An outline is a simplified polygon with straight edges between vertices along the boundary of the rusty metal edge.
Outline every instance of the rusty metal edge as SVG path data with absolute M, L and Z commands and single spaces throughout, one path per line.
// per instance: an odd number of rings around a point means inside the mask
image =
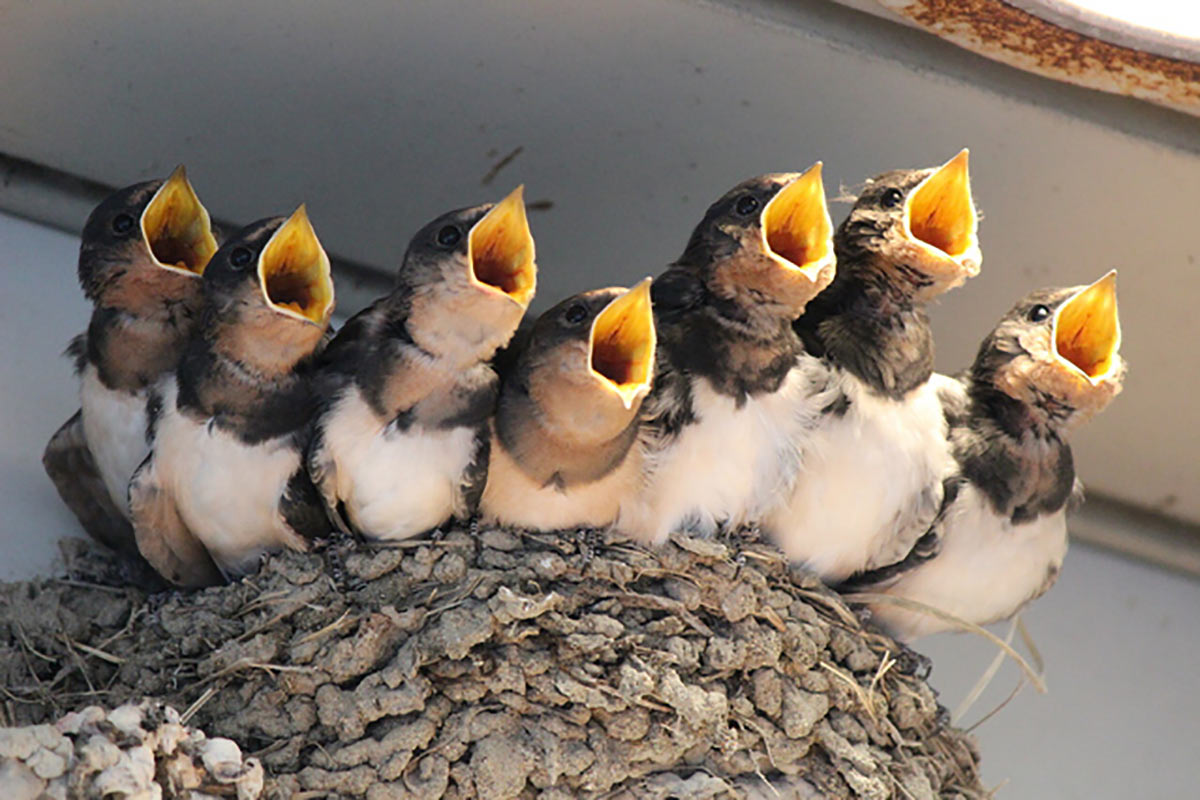
M 1003 0 L 1009 4 L 1061 27 L 1123 47 L 1155 54 L 1177 60 L 1196 62 L 1200 60 L 1200 40 L 1140 25 L 1090 9 L 1084 0 Z
M 1200 116 L 1200 64 L 1164 56 L 1115 44 L 1060 26 L 1000 0 L 875 0 L 883 7 L 906 18 L 930 33 L 987 58 L 1046 77 L 1084 87 L 1145 100 L 1195 116 Z

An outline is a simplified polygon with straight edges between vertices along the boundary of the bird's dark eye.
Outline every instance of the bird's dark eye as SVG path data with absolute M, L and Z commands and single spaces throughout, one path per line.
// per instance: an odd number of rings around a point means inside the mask
M 587 308 L 582 303 L 575 303 L 568 307 L 565 312 L 565 317 L 568 322 L 572 324 L 579 324 L 587 318 L 588 314 Z
M 893 208 L 899 205 L 903 199 L 903 193 L 899 190 L 895 188 L 888 188 L 883 194 L 881 198 L 882 205 L 886 208 Z
M 742 216 L 749 216 L 758 210 L 760 206 L 759 201 L 753 196 L 747 195 L 742 197 L 737 201 L 736 208 L 736 212 Z
M 436 237 L 438 244 L 444 247 L 451 247 L 457 244 L 461 238 L 461 234 L 457 227 L 451 225 L 447 225 L 439 230 Z
M 244 247 L 237 247 L 231 252 L 229 260 L 232 266 L 239 268 L 246 266 L 251 262 L 253 255 L 249 249 Z
M 1033 307 L 1029 312 L 1028 317 L 1030 321 L 1037 322 L 1043 321 L 1051 315 L 1051 310 L 1046 305 L 1038 304 Z
M 115 217 L 112 222 L 112 229 L 115 233 L 122 234 L 129 232 L 133 228 L 135 223 L 134 219 L 131 215 L 122 213 Z

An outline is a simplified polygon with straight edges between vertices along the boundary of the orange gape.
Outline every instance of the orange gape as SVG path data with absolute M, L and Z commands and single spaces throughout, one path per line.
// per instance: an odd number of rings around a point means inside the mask
M 763 214 L 763 230 L 769 250 L 801 269 L 826 259 L 832 249 L 832 224 L 827 209 L 821 176 L 822 164 L 818 161 L 804 173 L 782 189 L 768 204 Z
M 1082 291 L 1063 305 L 1059 311 L 1055 326 L 1054 346 L 1057 353 L 1083 371 L 1089 378 L 1096 379 L 1105 375 L 1111 367 L 1120 342 L 1120 331 L 1116 307 L 1115 270 Z
M 651 303 L 651 279 L 647 278 L 632 289 L 613 300 L 594 320 L 590 338 L 590 368 L 597 374 L 611 383 L 628 404 L 634 395 L 650 383 L 656 345 L 656 334 Z
M 264 296 L 274 308 L 290 312 L 320 325 L 327 320 L 333 305 L 333 289 L 328 257 L 318 240 L 302 204 L 285 223 L 274 233 L 261 253 L 259 261 L 259 273 Z
M 929 177 L 913 191 L 908 206 L 909 228 L 913 236 L 953 257 L 962 256 L 971 245 L 976 223 L 976 217 L 971 197 L 967 161 L 967 151 L 963 150 Z
M 504 293 L 520 304 L 527 305 L 536 290 L 535 246 L 528 226 L 523 199 L 523 186 L 519 186 L 489 211 L 469 232 L 468 255 L 474 280 Z
M 159 189 L 143 213 L 141 223 L 143 233 L 153 256 L 160 264 L 201 275 L 217 248 L 217 242 L 211 230 L 211 222 L 207 211 L 201 203 L 187 179 L 185 168 L 181 164 Z

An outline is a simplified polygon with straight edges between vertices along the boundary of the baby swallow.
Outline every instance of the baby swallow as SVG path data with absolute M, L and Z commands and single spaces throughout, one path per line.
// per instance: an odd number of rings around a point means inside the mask
M 803 471 L 786 500 L 769 515 L 764 526 L 786 553 L 832 583 L 901 558 L 928 528 L 940 505 L 943 477 L 952 467 L 933 375 L 933 339 L 924 304 L 978 272 L 981 258 L 967 166 L 966 149 L 940 168 L 889 172 L 869 181 L 834 237 L 839 273 L 829 288 L 815 299 L 795 325 L 807 351 L 819 360 L 810 377 L 812 390 L 803 402 L 822 411 L 805 439 Z
M 641 541 L 659 542 L 676 529 L 709 535 L 721 527 L 755 523 L 788 488 L 799 466 L 798 441 L 811 423 L 802 412 L 808 382 L 800 370 L 802 346 L 791 326 L 812 298 L 831 282 L 836 266 L 819 162 L 806 172 L 762 175 L 739 184 L 714 203 L 693 233 L 681 258 L 654 281 L 652 290 L 659 340 L 655 385 L 643 407 L 644 424 L 640 438 L 645 460 L 645 489 L 622 509 L 620 528 Z
M 90 215 L 83 230 L 78 267 L 79 280 L 94 309 L 87 332 L 74 339 L 69 349 L 81 377 L 80 410 L 53 435 L 45 450 L 42 463 L 61 496 L 92 537 L 131 558 L 141 561 L 128 518 L 127 489 L 132 473 L 147 455 L 147 399 L 153 382 L 176 366 L 200 308 L 204 267 L 218 247 L 209 218 L 180 165 L 168 179 L 140 183 L 111 194 Z
M 656 338 L 651 301 L 649 277 L 632 289 L 605 288 L 579 294 L 556 305 L 537 320 L 511 371 L 504 375 L 494 421 L 490 465 L 479 512 L 486 521 L 540 530 L 608 526 L 616 520 L 622 500 L 638 492 L 642 475 L 641 450 L 633 445 L 638 434 L 638 413 L 651 385 Z
M 176 371 L 160 381 L 151 402 L 150 453 L 134 475 L 129 492 L 133 523 L 140 551 L 168 581 L 187 586 L 206 585 L 225 577 L 244 575 L 256 567 L 262 554 L 285 547 L 304 551 L 309 540 L 330 531 L 323 507 L 305 469 L 302 454 L 314 405 L 308 366 L 327 329 L 335 298 L 328 259 L 302 206 L 289 218 L 265 218 L 242 229 L 217 251 L 204 274 L 205 310 Z
M 1116 299 L 1116 271 L 1089 286 L 1036 291 L 1019 302 L 984 341 L 973 366 L 942 392 L 950 427 L 949 440 L 956 465 L 939 518 L 914 549 L 898 563 L 854 578 L 853 588 L 915 600 L 980 625 L 1009 618 L 1050 588 L 1058 574 L 1067 548 L 1066 511 L 1083 497 L 1066 439 L 1073 429 L 1104 408 L 1121 389 L 1126 367 L 1118 352 L 1121 338 Z M 902 640 L 910 640 L 955 626 L 934 616 L 881 603 L 872 606 L 873 618 Z
M 410 242 L 394 290 L 348 321 L 327 349 L 321 366 L 321 406 L 308 459 L 309 468 L 336 525 L 374 540 L 401 540 L 431 530 L 454 516 L 464 518 L 474 513 L 485 484 L 490 446 L 488 420 L 494 409 L 499 379 L 488 360 L 511 338 L 536 290 L 535 250 L 520 187 L 499 203 L 448 212 L 422 228 Z

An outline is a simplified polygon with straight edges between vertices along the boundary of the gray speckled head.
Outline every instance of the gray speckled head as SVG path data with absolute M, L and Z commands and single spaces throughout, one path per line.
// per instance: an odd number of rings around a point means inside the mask
M 982 260 L 977 234 L 978 217 L 973 204 L 967 167 L 966 149 L 939 168 L 888 171 L 867 181 L 854 206 L 836 233 L 839 267 L 848 276 L 870 272 L 901 286 L 916 299 L 927 300 L 952 288 L 978 273 Z
M 972 379 L 978 386 L 993 388 L 1020 402 L 1039 418 L 1058 430 L 1067 430 L 1101 411 L 1121 390 L 1127 367 L 1119 352 L 1121 336 L 1116 303 L 1115 270 L 1091 285 L 1037 290 L 1024 297 L 1003 318 L 982 344 L 972 370 Z
M 803 173 L 770 173 L 748 179 L 729 190 L 711 206 L 693 232 L 676 266 L 696 271 L 711 293 L 723 300 L 737 304 L 750 314 L 770 314 L 792 320 L 801 313 L 809 300 L 827 286 L 834 276 L 832 235 L 819 162 Z

